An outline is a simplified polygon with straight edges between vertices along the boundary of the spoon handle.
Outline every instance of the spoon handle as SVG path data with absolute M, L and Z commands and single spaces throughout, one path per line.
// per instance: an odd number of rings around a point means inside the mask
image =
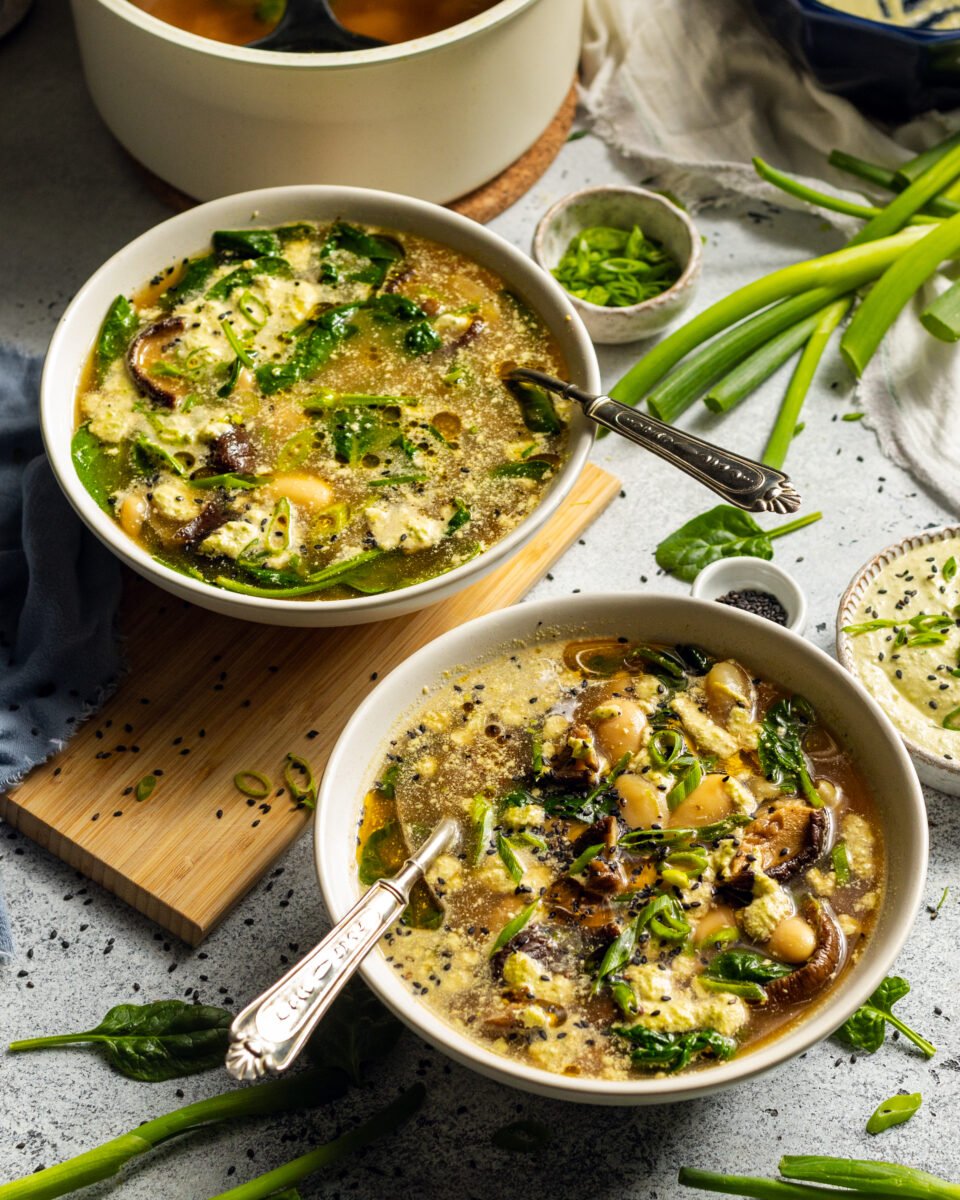
M 580 398 L 587 416 L 601 425 L 625 437 L 671 463 L 715 492 L 729 503 L 742 509 L 759 512 L 791 513 L 800 506 L 800 497 L 785 474 L 687 433 L 603 395 Z
M 295 1060 L 318 1023 L 362 961 L 407 904 L 412 887 L 423 875 L 426 868 L 451 842 L 457 829 L 443 821 L 413 856 L 409 857 L 394 877 L 377 881 L 320 943 L 276 983 L 248 1005 L 232 1023 L 225 1067 L 230 1075 L 239 1080 L 259 1079 L 268 1072 L 281 1073 Z

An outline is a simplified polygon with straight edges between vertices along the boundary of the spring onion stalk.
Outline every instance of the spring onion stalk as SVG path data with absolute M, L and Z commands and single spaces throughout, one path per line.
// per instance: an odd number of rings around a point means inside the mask
M 894 171 L 858 158 L 835 149 L 828 155 L 830 164 L 845 172 L 874 185 L 892 191 L 901 191 L 903 186 L 898 180 Z M 925 206 L 929 213 L 944 217 L 948 217 L 960 210 L 952 197 L 937 196 Z
M 264 1200 L 290 1188 L 309 1175 L 337 1162 L 383 1137 L 390 1135 L 411 1119 L 423 1103 L 426 1088 L 419 1082 L 402 1094 L 395 1101 L 358 1127 L 288 1163 L 218 1195 L 214 1200 Z
M 827 1197 L 843 1200 L 844 1194 L 832 1189 L 756 1177 L 731 1175 L 682 1166 L 678 1173 L 678 1182 L 684 1186 L 717 1193 L 756 1198 L 756 1200 L 823 1200 Z
M 932 167 L 938 163 L 952 150 L 960 145 L 960 130 L 899 166 L 895 172 L 895 178 L 903 187 L 907 187 Z
M 774 168 L 758 157 L 752 159 L 755 170 L 760 177 L 779 189 L 807 203 L 832 211 L 868 220 L 880 214 L 882 208 L 849 201 L 812 188 Z M 924 223 L 936 222 L 939 218 L 929 214 L 918 213 L 911 219 Z
M 313 1107 L 340 1097 L 345 1089 L 345 1078 L 339 1070 L 317 1070 L 304 1073 L 287 1080 L 232 1090 L 185 1106 L 141 1124 L 133 1130 L 64 1162 L 0 1186 L 0 1200 L 51 1200 L 80 1188 L 113 1177 L 130 1160 L 148 1152 L 174 1138 L 197 1129 L 238 1117 L 259 1116 Z
M 799 415 L 820 361 L 833 332 L 849 311 L 852 301 L 850 297 L 843 297 L 821 312 L 816 326 L 805 346 L 787 388 L 775 423 L 765 448 L 762 461 L 767 465 L 778 469 L 782 468 L 793 439 Z
M 647 396 L 649 410 L 661 420 L 671 423 L 712 386 L 764 346 L 770 339 L 837 296 L 836 292 L 821 288 L 779 302 L 743 321 L 692 353 Z
M 904 227 L 908 220 L 960 176 L 960 144 L 949 150 L 913 182 L 884 207 L 878 215 L 870 220 L 850 242 L 851 246 L 887 237 Z
M 822 289 L 815 308 L 874 279 L 917 242 L 931 235 L 927 226 L 911 226 L 892 236 L 791 265 L 744 286 L 711 306 L 669 335 L 640 360 L 612 389 L 610 396 L 629 405 L 635 405 L 674 366 L 690 351 L 742 319 L 784 298 Z
M 874 1197 L 900 1197 L 912 1200 L 960 1200 L 960 1185 L 920 1170 L 882 1161 L 850 1159 L 824 1156 L 785 1156 L 780 1160 L 779 1169 L 781 1174 L 789 1178 L 846 1188 Z
M 725 413 L 730 411 L 757 388 L 807 342 L 820 320 L 820 311 L 787 328 L 761 346 L 712 387 L 704 398 L 705 406 L 714 413 Z
M 953 284 L 933 301 L 921 314 L 920 320 L 925 329 L 935 337 L 946 342 L 955 342 L 960 340 L 960 281 Z
M 960 213 L 929 232 L 921 244 L 911 247 L 886 271 L 861 304 L 840 341 L 841 352 L 855 374 L 860 376 L 891 324 L 916 291 L 937 269 L 941 262 L 960 254 Z

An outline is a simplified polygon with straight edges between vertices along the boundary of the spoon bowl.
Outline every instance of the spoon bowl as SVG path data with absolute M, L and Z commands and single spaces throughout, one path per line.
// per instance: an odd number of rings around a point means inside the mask
M 246 46 L 251 49 L 287 52 L 345 52 L 376 48 L 386 44 L 382 41 L 353 32 L 341 24 L 332 12 L 328 0 L 287 0 L 283 16 L 275 28 L 267 35 Z

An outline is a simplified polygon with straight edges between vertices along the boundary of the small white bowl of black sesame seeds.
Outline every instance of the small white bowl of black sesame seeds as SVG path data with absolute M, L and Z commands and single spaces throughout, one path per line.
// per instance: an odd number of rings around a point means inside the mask
M 795 580 L 784 570 L 773 562 L 749 556 L 735 556 L 716 560 L 701 570 L 691 588 L 691 593 L 695 598 L 716 601 L 770 620 L 800 635 L 804 633 L 807 617 L 807 607 L 805 595 Z
M 837 657 L 879 703 L 900 733 L 922 782 L 951 795 L 960 795 L 960 552 L 960 524 L 921 531 L 883 549 L 860 568 L 841 599 L 837 619 Z

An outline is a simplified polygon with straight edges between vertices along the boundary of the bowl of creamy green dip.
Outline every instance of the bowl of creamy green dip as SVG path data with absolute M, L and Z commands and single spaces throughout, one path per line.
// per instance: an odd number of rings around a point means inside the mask
M 960 795 L 960 552 L 960 524 L 925 531 L 885 548 L 861 568 L 842 597 L 837 617 L 837 649 L 840 662 L 854 674 L 884 710 L 902 736 L 922 782 L 950 794 Z

